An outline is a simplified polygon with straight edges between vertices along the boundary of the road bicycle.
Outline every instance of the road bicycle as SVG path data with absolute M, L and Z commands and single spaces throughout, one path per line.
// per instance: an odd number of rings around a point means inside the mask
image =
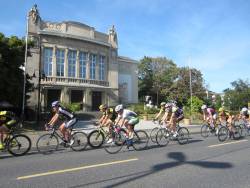
M 233 123 L 232 128 L 233 126 L 233 130 L 231 131 L 229 130 L 228 125 L 228 123 L 226 126 L 222 126 L 219 128 L 218 135 L 218 140 L 221 142 L 223 142 L 228 139 L 233 138 L 235 140 L 237 140 L 241 138 L 242 134 L 242 130 L 240 126 L 239 125 L 235 125 L 235 123 Z
M 126 145 L 129 150 L 129 147 L 133 147 L 134 149 L 138 151 L 141 150 L 146 149 L 148 145 L 149 138 L 146 132 L 142 130 L 134 130 L 134 135 L 132 139 L 128 139 L 126 133 L 122 132 L 124 131 L 119 131 L 120 130 L 115 127 L 113 130 L 112 128 L 112 133 L 111 133 L 113 141 L 110 143 L 107 141 L 111 138 L 107 137 L 106 138 L 104 144 L 104 148 L 107 153 L 113 154 L 117 153 Z
M 110 131 L 105 129 L 105 127 L 101 126 L 100 125 L 99 127 L 97 123 L 94 123 L 94 125 L 98 126 L 97 129 L 92 131 L 92 132 L 89 133 L 88 138 L 88 144 L 93 148 L 97 148 L 101 147 L 104 143 L 104 142 L 107 137 L 109 138 L 111 137 L 110 134 L 111 132 Z M 126 130 L 122 129 L 119 130 L 125 134 L 126 132 Z
M 241 123 L 239 120 L 238 124 L 241 128 L 242 131 L 241 136 L 245 137 L 246 136 L 250 136 L 250 128 L 248 122 L 247 122 L 243 120 L 242 121 Z
M 218 129 L 220 128 L 219 125 L 218 125 L 214 127 L 213 127 L 208 123 L 207 122 L 201 126 L 201 136 L 204 138 L 208 138 L 206 137 L 213 135 L 211 136 L 215 136 L 218 132 L 217 128 Z
M 64 146 L 66 148 L 70 147 L 73 151 L 81 151 L 85 149 L 87 147 L 88 143 L 87 134 L 81 131 L 77 131 L 73 128 L 76 123 L 69 128 L 70 135 L 69 142 L 68 141 L 65 141 L 64 137 L 59 133 L 55 127 L 49 127 L 48 131 L 50 131 L 50 133 L 47 133 L 39 137 L 36 143 L 37 150 L 41 153 L 45 154 L 48 153 L 58 150 L 59 145 L 60 145 Z M 62 142 L 59 144 L 59 139 Z M 71 142 L 72 140 L 72 143 L 69 143 Z
M 176 127 L 177 133 L 176 137 L 175 135 L 174 137 L 174 133 L 167 128 L 165 127 L 161 128 L 157 131 L 156 138 L 156 143 L 160 146 L 164 146 L 168 145 L 169 141 L 172 140 L 177 140 L 180 145 L 186 144 L 188 143 L 190 138 L 189 135 L 189 130 L 185 127 L 181 127 L 178 122 Z
M 157 124 L 157 126 L 151 130 L 150 134 L 150 138 L 153 143 L 157 143 L 156 138 L 157 133 L 159 129 L 163 128 L 163 123 L 162 125 L 161 121 L 153 121 L 154 124 Z
M 19 133 L 17 133 L 16 129 L 22 124 L 18 122 L 17 124 L 12 126 L 9 132 L 7 133 L 7 137 L 5 138 L 3 143 L 4 147 L 2 151 L 7 151 L 14 156 L 22 156 L 26 154 L 30 151 L 31 147 L 31 141 L 29 137 L 23 134 Z

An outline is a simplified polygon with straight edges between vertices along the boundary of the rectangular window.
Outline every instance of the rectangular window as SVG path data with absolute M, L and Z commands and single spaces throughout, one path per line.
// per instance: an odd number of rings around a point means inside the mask
M 105 56 L 100 56 L 99 63 L 99 80 L 104 80 L 105 74 Z
M 61 49 L 57 49 L 56 52 L 56 62 L 57 76 L 64 76 L 64 64 L 65 54 L 65 50 Z
M 79 55 L 79 76 L 80 78 L 84 78 L 85 80 L 86 76 L 86 68 L 87 54 L 86 52 L 80 52 Z
M 95 73 L 96 69 L 96 55 L 95 54 L 91 54 L 90 59 L 90 79 L 93 79 L 93 81 L 96 77 Z
M 68 53 L 68 77 L 75 77 L 76 63 L 76 51 L 69 50 Z
M 43 65 L 44 65 L 43 69 L 46 76 L 52 76 L 52 65 L 53 49 L 51 48 L 44 48 L 43 61 Z

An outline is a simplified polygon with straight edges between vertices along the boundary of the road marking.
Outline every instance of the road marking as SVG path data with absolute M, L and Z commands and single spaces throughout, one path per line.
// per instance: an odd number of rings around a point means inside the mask
M 69 172 L 82 170 L 86 169 L 99 167 L 111 165 L 125 163 L 138 160 L 138 158 L 134 158 L 130 159 L 117 161 L 107 162 L 109 163 L 103 163 L 91 165 L 79 167 L 67 169 L 61 170 L 51 171 L 43 173 L 41 173 L 30 175 L 25 176 L 17 177 L 17 180 L 21 180 L 26 179 L 37 177 L 46 176 L 55 174 L 59 174 Z
M 227 143 L 219 144 L 207 146 L 210 148 L 222 146 L 224 145 L 235 144 L 248 141 L 248 140 L 245 139 L 245 140 L 236 141 Z

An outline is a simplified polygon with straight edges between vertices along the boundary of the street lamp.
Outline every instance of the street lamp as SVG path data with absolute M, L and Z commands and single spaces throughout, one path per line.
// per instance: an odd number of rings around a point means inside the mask
M 22 107 L 21 117 L 22 121 L 24 120 L 24 116 L 25 104 L 26 86 L 26 67 L 27 61 L 28 45 L 28 34 L 29 18 L 29 14 L 27 14 L 26 21 L 26 30 L 25 45 L 25 60 L 23 68 L 23 92 Z

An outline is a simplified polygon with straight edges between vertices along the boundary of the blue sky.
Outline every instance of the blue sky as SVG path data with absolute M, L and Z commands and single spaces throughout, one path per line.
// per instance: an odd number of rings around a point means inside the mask
M 220 92 L 229 87 L 231 82 L 240 78 L 244 80 L 248 79 L 250 60 L 250 0 L 130 0 L 56 0 L 7 0 L 0 0 L 1 9 L 0 14 L 0 32 L 3 32 L 6 36 L 15 35 L 21 37 L 25 35 L 25 16 L 35 2 L 40 12 L 42 19 L 45 20 L 58 22 L 67 20 L 78 21 L 94 27 L 97 31 L 106 32 L 114 24 L 117 30 L 119 46 L 119 55 L 127 56 L 139 60 L 144 56 L 165 56 L 171 59 L 179 66 L 190 66 L 201 70 L 210 90 Z

